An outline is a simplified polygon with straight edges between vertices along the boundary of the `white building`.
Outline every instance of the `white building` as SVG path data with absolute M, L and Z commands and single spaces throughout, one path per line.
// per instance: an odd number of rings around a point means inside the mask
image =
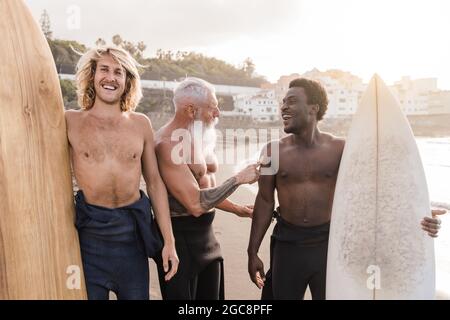
M 301 75 L 299 74 L 292 74 L 288 76 L 282 76 L 275 85 L 275 91 L 280 104 L 289 87 L 289 83 L 296 78 L 306 78 L 318 81 L 322 84 L 327 92 L 329 103 L 325 118 L 330 118 L 346 116 L 351 116 L 356 112 L 359 101 L 366 88 L 361 79 L 349 73 L 338 70 L 329 70 L 323 73 L 316 68 Z
M 273 90 L 260 90 L 260 92 L 256 94 L 242 94 L 234 96 L 234 104 L 235 108 L 233 112 L 236 115 L 247 116 L 252 118 L 252 120 L 259 122 L 274 122 L 279 120 L 279 104 L 276 98 L 275 91 Z
M 442 114 L 450 114 L 450 91 L 435 91 L 437 92 L 432 92 L 429 96 L 429 100 L 428 113 L 433 115 Z
M 302 77 L 318 81 L 322 84 L 327 92 L 329 102 L 328 109 L 325 115 L 325 118 L 330 118 L 350 116 L 354 114 L 358 108 L 359 102 L 366 88 L 366 86 L 360 78 L 350 73 L 338 70 L 329 70 L 325 72 L 322 72 L 316 69 L 310 71 L 303 74 Z
M 424 115 L 429 114 L 430 98 L 433 92 L 438 92 L 437 83 L 437 79 L 433 78 L 419 79 L 413 80 L 409 77 L 403 77 L 400 81 L 395 82 L 393 86 L 390 86 L 391 90 L 398 100 L 403 112 L 407 115 Z
M 318 81 L 323 85 L 327 92 L 329 100 L 328 110 L 325 117 L 331 118 L 351 116 L 356 112 L 362 97 L 367 87 L 360 78 L 350 73 L 338 70 L 330 70 L 322 72 L 316 68 L 301 75 L 295 74 L 280 77 L 279 81 L 274 86 L 277 95 L 277 99 L 281 102 L 292 80 L 302 77 Z M 428 78 L 412 80 L 410 77 L 404 77 L 395 83 L 390 89 L 399 102 L 403 112 L 407 115 L 450 114 L 450 91 L 439 91 L 437 87 L 437 78 Z

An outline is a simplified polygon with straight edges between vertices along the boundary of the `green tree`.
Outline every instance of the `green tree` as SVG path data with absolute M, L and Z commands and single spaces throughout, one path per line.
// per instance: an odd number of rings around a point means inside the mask
M 80 54 L 84 53 L 86 50 L 85 46 L 75 41 L 60 40 L 56 39 L 57 40 L 48 40 L 51 51 L 58 71 L 60 73 L 75 74 L 75 67 L 78 62 L 80 58 Z
M 147 48 L 146 44 L 142 41 L 140 41 L 139 43 L 138 41 L 137 48 L 138 50 L 143 53 L 146 49 Z
M 51 40 L 53 35 L 53 33 L 51 30 L 51 24 L 49 15 L 47 11 L 45 10 L 41 13 L 40 22 L 41 29 L 47 39 Z
M 145 43 L 142 41 L 139 41 L 135 47 L 136 48 L 136 52 L 135 54 L 138 61 L 142 60 L 144 55 L 144 51 L 145 51 L 147 47 Z
M 60 83 L 62 92 L 64 99 L 65 102 L 71 102 L 77 99 L 76 87 L 75 86 L 73 82 L 69 80 L 60 80 Z
M 250 58 L 246 59 L 243 64 L 237 67 L 224 61 L 194 52 L 174 51 L 158 49 L 155 57 L 145 58 L 143 52 L 146 48 L 145 42 L 139 42 L 135 44 L 129 41 L 124 41 L 118 34 L 112 38 L 116 45 L 120 42 L 120 46 L 129 52 L 142 65 L 146 66 L 142 71 L 141 77 L 146 80 L 155 80 L 178 81 L 183 79 L 187 76 L 198 77 L 215 84 L 233 85 L 242 86 L 254 86 L 258 87 L 267 81 L 264 78 L 256 74 L 256 66 Z M 71 41 L 55 39 L 56 40 L 48 40 L 59 74 L 74 74 L 76 65 L 80 58 L 80 54 L 85 53 L 87 48 L 83 45 L 75 41 Z M 152 110 L 157 109 L 157 104 L 150 101 L 146 104 L 152 105 Z M 162 101 L 158 102 L 162 105 Z
M 60 84 L 63 97 L 64 105 L 65 109 L 78 109 L 78 104 L 77 97 L 76 88 L 73 82 L 69 80 L 61 80 L 60 78 Z
M 137 51 L 137 49 L 135 45 L 132 42 L 128 41 L 123 41 L 122 45 L 123 49 L 125 49 L 127 51 L 134 57 Z
M 256 69 L 254 64 L 251 58 L 248 58 L 244 60 L 243 66 L 243 70 L 249 78 L 253 76 Z
M 163 56 L 163 50 L 161 49 L 157 49 L 156 56 L 157 59 L 162 60 Z

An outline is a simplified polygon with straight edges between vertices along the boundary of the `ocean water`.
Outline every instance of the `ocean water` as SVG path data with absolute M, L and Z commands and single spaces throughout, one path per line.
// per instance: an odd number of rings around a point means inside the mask
M 424 166 L 431 201 L 435 205 L 445 207 L 450 210 L 450 137 L 446 138 L 418 138 L 417 142 Z M 435 241 L 436 277 L 437 298 L 442 299 L 450 299 L 450 211 L 447 214 L 441 217 L 442 223 L 442 228 L 439 236 Z
M 417 142 L 422 159 L 427 179 L 431 202 L 440 202 L 450 208 L 450 137 L 448 138 L 436 138 L 430 139 L 418 138 Z

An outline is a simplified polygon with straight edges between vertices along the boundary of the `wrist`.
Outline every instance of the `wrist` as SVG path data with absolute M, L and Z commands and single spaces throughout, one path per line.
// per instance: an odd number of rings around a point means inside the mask
M 243 181 L 240 174 L 238 174 L 232 179 L 234 179 L 235 185 L 242 185 L 243 183 Z
M 175 246 L 175 240 L 173 235 L 168 237 L 163 237 L 164 245 L 165 246 Z

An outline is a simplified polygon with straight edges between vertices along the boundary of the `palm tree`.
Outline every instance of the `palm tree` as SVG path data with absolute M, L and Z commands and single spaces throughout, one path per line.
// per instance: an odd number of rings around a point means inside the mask
M 99 38 L 95 43 L 97 47 L 104 46 L 106 45 L 106 41 L 101 38 Z
M 112 39 L 113 44 L 117 46 L 121 46 L 123 42 L 123 40 L 120 35 L 116 34 L 118 35 L 114 35 Z

